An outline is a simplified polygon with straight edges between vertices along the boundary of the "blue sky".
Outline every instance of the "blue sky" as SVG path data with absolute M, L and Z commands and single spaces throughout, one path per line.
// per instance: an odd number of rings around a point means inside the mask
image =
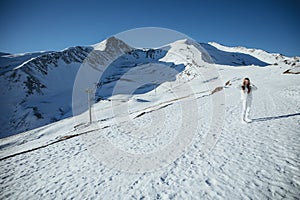
M 172 29 L 183 33 L 200 42 L 214 41 L 229 46 L 242 46 L 260 48 L 272 52 L 278 52 L 290 56 L 300 55 L 300 18 L 299 9 L 300 2 L 291 0 L 276 0 L 270 1 L 266 0 L 240 1 L 236 0 L 220 1 L 215 0 L 195 1 L 190 0 L 176 1 L 153 0 L 149 1 L 137 0 L 125 0 L 121 1 L 111 0 L 107 1 L 95 0 L 55 1 L 29 0 L 25 1 L 11 0 L 0 0 L 0 51 L 14 53 L 28 52 L 46 50 L 58 50 L 77 45 L 87 45 L 97 43 L 108 37 L 129 29 L 144 27 L 162 27 Z

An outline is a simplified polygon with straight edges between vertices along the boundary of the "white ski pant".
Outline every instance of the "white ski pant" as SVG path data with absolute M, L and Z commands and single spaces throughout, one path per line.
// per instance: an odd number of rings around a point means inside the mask
M 251 106 L 252 100 L 252 98 L 245 98 L 247 99 L 243 99 L 242 102 L 242 120 L 244 120 L 251 119 L 249 118 L 250 116 L 249 117 L 250 113 Z

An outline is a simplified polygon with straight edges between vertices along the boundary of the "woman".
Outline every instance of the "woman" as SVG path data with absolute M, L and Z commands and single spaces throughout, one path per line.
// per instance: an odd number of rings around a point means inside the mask
M 249 118 L 249 116 L 251 107 L 252 99 L 252 92 L 255 90 L 257 90 L 257 87 L 250 83 L 250 79 L 248 78 L 244 78 L 241 86 L 240 87 L 241 91 L 242 109 L 242 123 L 249 123 L 253 121 Z

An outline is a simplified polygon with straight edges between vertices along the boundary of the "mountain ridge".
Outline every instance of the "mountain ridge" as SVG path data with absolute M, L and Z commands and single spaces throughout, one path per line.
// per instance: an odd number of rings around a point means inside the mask
M 200 44 L 202 57 L 196 61 L 198 67 L 204 65 L 212 60 L 216 65 L 243 66 L 248 66 L 252 65 L 263 66 L 274 66 L 273 57 L 278 63 L 276 64 L 283 68 L 283 72 L 296 65 L 299 61 L 298 57 L 289 58 L 275 54 L 269 54 L 264 51 L 267 56 L 262 56 L 254 53 L 263 51 L 237 47 L 227 47 L 214 43 L 208 44 L 198 43 L 188 40 L 180 40 L 165 46 L 158 49 L 136 49 L 127 45 L 124 41 L 114 37 L 111 37 L 104 41 L 90 46 L 78 46 L 72 47 L 56 52 L 54 51 L 19 54 L 1 54 L 0 61 L 0 84 L 8 86 L 1 91 L 2 112 L 1 124 L 3 128 L 0 132 L 3 137 L 29 130 L 72 116 L 71 99 L 72 88 L 75 80 L 76 74 L 82 63 L 86 62 L 98 65 L 104 65 L 106 61 L 112 59 L 114 55 L 125 55 L 114 62 L 117 67 L 113 74 L 108 75 L 107 87 L 119 79 L 121 69 L 117 66 L 125 66 L 129 69 L 140 64 L 144 64 L 150 62 L 161 63 L 169 67 L 173 65 L 176 68 L 180 69 L 183 64 L 183 70 L 186 77 L 194 71 L 188 67 L 196 65 L 192 61 L 192 50 L 187 50 L 188 53 L 181 58 L 176 58 L 183 49 L 196 48 L 197 44 Z M 100 100 L 104 95 L 99 91 L 96 99 Z M 154 86 L 148 85 L 150 91 Z M 55 101 L 59 103 L 52 103 Z

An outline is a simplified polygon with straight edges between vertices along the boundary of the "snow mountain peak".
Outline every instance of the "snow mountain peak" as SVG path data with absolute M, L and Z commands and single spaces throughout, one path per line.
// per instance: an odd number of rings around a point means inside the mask
M 121 49 L 125 52 L 134 48 L 131 47 L 121 40 L 113 36 L 109 38 L 99 43 L 92 45 L 93 49 L 99 51 L 107 51 Z

